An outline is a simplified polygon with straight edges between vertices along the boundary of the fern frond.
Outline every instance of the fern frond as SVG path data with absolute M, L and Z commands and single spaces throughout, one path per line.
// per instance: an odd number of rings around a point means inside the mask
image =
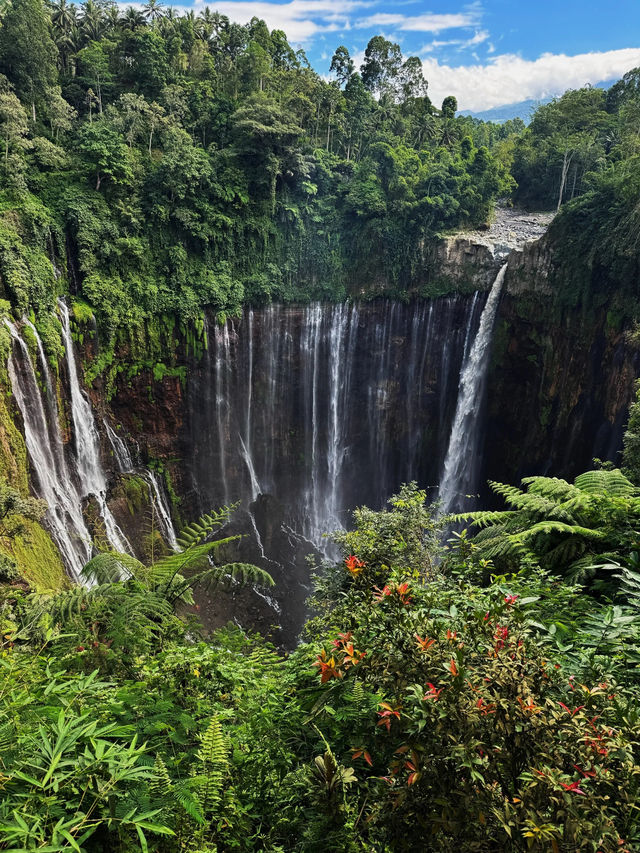
M 203 515 L 196 521 L 181 530 L 177 538 L 178 545 L 185 551 L 202 542 L 217 529 L 227 523 L 232 514 L 240 504 L 237 502 L 230 506 L 224 506 L 217 510 Z
M 140 561 L 130 555 L 118 552 L 112 551 L 99 554 L 86 563 L 81 572 L 83 579 L 100 585 L 117 582 L 132 577 L 143 577 L 148 570 Z
M 556 500 L 543 494 L 532 491 L 526 492 L 510 486 L 490 481 L 489 484 L 494 492 L 502 496 L 507 503 L 518 510 L 525 511 L 541 518 L 546 517 L 556 517 L 562 521 L 572 521 L 571 517 L 563 507 Z
M 197 800 L 204 815 L 210 814 L 220 803 L 223 783 L 229 767 L 228 760 L 228 748 L 219 717 L 214 714 L 208 727 L 201 738 L 201 746 L 197 754 L 201 771 L 193 780 L 197 782 Z
M 212 552 L 229 543 L 240 539 L 241 535 L 234 535 L 212 542 L 189 546 L 187 550 L 169 554 L 152 566 L 149 573 L 149 582 L 152 586 L 170 582 L 176 574 L 201 569 L 207 566 Z
M 516 516 L 515 511 L 472 511 L 467 513 L 457 514 L 451 517 L 452 523 L 457 524 L 470 522 L 475 526 L 482 528 L 492 525 L 498 524 L 508 519 Z
M 626 478 L 619 469 L 608 470 L 601 469 L 586 472 L 576 477 L 574 482 L 576 487 L 582 491 L 594 494 L 601 494 L 606 493 L 615 496 L 631 496 L 636 495 L 638 491 L 631 481 Z
M 522 483 L 527 486 L 528 491 L 531 493 L 539 494 L 556 501 L 564 501 L 579 493 L 580 490 L 563 479 L 540 476 L 531 476 L 522 479 Z
M 209 588 L 214 588 L 219 585 L 232 583 L 244 586 L 252 584 L 268 587 L 273 587 L 275 583 L 271 575 L 264 570 L 252 564 L 235 562 L 218 566 L 214 566 L 200 575 L 195 579 L 198 586 Z

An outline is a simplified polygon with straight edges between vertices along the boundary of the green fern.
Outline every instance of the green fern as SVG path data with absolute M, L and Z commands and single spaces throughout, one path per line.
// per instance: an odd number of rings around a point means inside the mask
M 454 518 L 457 522 L 471 523 L 478 530 L 473 539 L 481 557 L 492 560 L 498 570 L 512 571 L 519 565 L 533 565 L 595 584 L 600 581 L 592 568 L 604 554 L 617 555 L 617 549 L 629 541 L 640 521 L 640 499 L 634 486 L 619 470 L 597 470 L 581 474 L 572 484 L 557 478 L 529 477 L 522 480 L 526 490 L 490 481 L 491 489 L 503 498 L 508 508 L 502 511 L 465 513 Z
M 208 727 L 201 738 L 201 745 L 197 755 L 200 765 L 198 775 L 194 776 L 194 793 L 203 815 L 211 816 L 221 801 L 221 797 L 224 781 L 229 769 L 228 756 L 228 748 L 219 717 L 214 714 Z
M 624 475 L 619 469 L 608 470 L 601 469 L 587 472 L 585 472 L 576 478 L 575 484 L 581 491 L 593 494 L 602 494 L 606 493 L 615 496 L 632 496 L 638 493 L 637 489 Z
M 177 538 L 178 545 L 184 550 L 191 548 L 207 539 L 213 532 L 226 524 L 232 514 L 237 508 L 240 503 L 237 502 L 230 506 L 225 506 L 217 510 L 203 515 L 196 521 L 181 530 Z
M 130 555 L 118 552 L 106 552 L 98 555 L 90 560 L 82 569 L 81 576 L 85 581 L 100 584 L 114 583 L 132 577 L 136 578 L 143 577 L 148 571 L 144 564 Z

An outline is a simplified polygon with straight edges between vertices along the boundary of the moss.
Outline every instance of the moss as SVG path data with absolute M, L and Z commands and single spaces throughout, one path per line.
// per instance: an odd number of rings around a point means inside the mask
M 58 551 L 48 532 L 39 523 L 24 519 L 25 532 L 21 535 L 14 538 L 8 551 L 15 559 L 21 576 L 37 591 L 58 590 L 68 586 L 70 582 L 67 576 Z
M 124 497 L 129 513 L 134 516 L 141 512 L 149 503 L 148 488 L 148 484 L 142 477 L 135 475 L 122 475 L 119 483 L 114 492 L 114 496 L 120 496 Z
M 72 317 L 77 325 L 93 325 L 95 321 L 92 307 L 85 301 L 81 299 L 74 299 L 71 304 Z

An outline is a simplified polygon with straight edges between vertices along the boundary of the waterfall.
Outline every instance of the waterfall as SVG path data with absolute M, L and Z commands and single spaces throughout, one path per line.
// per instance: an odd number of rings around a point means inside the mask
M 69 380 L 71 413 L 74 428 L 75 456 L 80 483 L 80 492 L 82 497 L 93 496 L 98 504 L 108 543 L 117 551 L 130 553 L 133 549 L 116 522 L 106 502 L 107 483 L 100 457 L 100 449 L 99 436 L 91 406 L 80 387 L 70 326 L 69 307 L 60 299 L 58 303 L 61 317 Z
M 25 441 L 31 464 L 36 495 L 47 503 L 46 522 L 68 570 L 74 579 L 78 580 L 84 564 L 91 558 L 92 546 L 91 537 L 83 518 L 82 503 L 65 459 L 58 420 L 58 414 L 47 364 L 39 342 L 38 347 L 40 366 L 47 390 L 45 409 L 32 362 L 26 345 L 14 325 L 5 320 L 11 334 L 13 345 L 8 364 L 8 370 L 14 397 L 23 419 Z
M 447 513 L 459 508 L 460 499 L 471 489 L 475 487 L 475 475 L 478 465 L 479 418 L 488 366 L 493 329 L 507 267 L 506 262 L 497 274 L 481 316 L 480 324 L 468 356 L 463 364 L 460 375 L 458 399 L 440 484 L 439 493 L 442 513 Z
M 134 462 L 130 451 L 123 439 L 115 432 L 106 419 L 103 419 L 103 424 L 112 449 L 114 460 L 120 473 L 131 473 L 134 469 Z
M 171 516 L 169 504 L 165 490 L 162 485 L 159 477 L 157 473 L 151 469 L 147 469 L 142 473 L 150 486 L 150 495 L 153 507 L 160 530 L 165 541 L 174 551 L 180 550 Z
M 379 509 L 404 481 L 415 479 L 425 486 L 437 487 L 441 464 L 455 412 L 455 398 L 450 391 L 457 385 L 466 345 L 475 338 L 485 294 L 476 294 L 473 298 L 458 296 L 404 304 L 383 300 L 367 303 L 271 305 L 263 309 L 246 308 L 242 317 L 208 329 L 209 348 L 189 374 L 188 393 L 190 472 L 201 510 L 239 499 L 247 505 L 260 494 L 272 494 L 284 506 L 287 528 L 324 549 L 322 535 L 347 524 L 350 510 L 363 503 Z
M 169 546 L 175 551 L 179 550 L 176 534 L 172 519 L 166 492 L 157 473 L 148 467 L 140 471 L 140 475 L 144 478 L 149 488 L 150 501 L 163 537 Z M 123 439 L 115 432 L 106 419 L 103 422 L 107 436 L 111 445 L 114 457 L 120 473 L 134 473 L 136 470 L 131 453 Z

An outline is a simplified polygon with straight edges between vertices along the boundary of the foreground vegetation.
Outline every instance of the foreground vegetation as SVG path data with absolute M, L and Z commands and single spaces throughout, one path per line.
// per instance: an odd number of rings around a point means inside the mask
M 0 658 L 0 843 L 7 850 L 162 851 L 287 850 L 633 851 L 640 842 L 640 578 L 632 550 L 636 538 L 618 538 L 613 546 L 611 524 L 619 530 L 620 518 L 610 519 L 611 503 L 635 499 L 635 489 L 619 472 L 598 471 L 586 476 L 589 488 L 541 478 L 531 493 L 574 491 L 588 495 L 593 531 L 599 531 L 618 570 L 610 572 L 608 585 L 588 594 L 581 584 L 552 574 L 547 541 L 556 524 L 558 548 L 571 532 L 553 519 L 560 512 L 555 501 L 523 502 L 520 510 L 546 526 L 539 538 L 528 520 L 527 549 L 513 549 L 513 532 L 474 539 L 466 532 L 454 536 L 443 552 L 441 521 L 425 506 L 425 494 L 410 484 L 391 500 L 387 512 L 358 509 L 352 530 L 337 537 L 347 557 L 317 575 L 312 615 L 300 646 L 287 657 L 235 626 L 202 638 L 192 618 L 178 618 L 173 605 L 193 584 L 175 572 L 202 544 L 194 527 L 184 552 L 162 560 L 154 571 L 133 566 L 123 575 L 126 558 L 104 556 L 86 571 L 101 583 L 80 593 L 34 595 L 15 587 L 4 598 L 5 633 Z M 502 537 L 509 563 L 500 573 L 488 555 Z M 499 525 L 498 513 L 477 523 Z M 215 570 L 216 581 L 237 568 Z

